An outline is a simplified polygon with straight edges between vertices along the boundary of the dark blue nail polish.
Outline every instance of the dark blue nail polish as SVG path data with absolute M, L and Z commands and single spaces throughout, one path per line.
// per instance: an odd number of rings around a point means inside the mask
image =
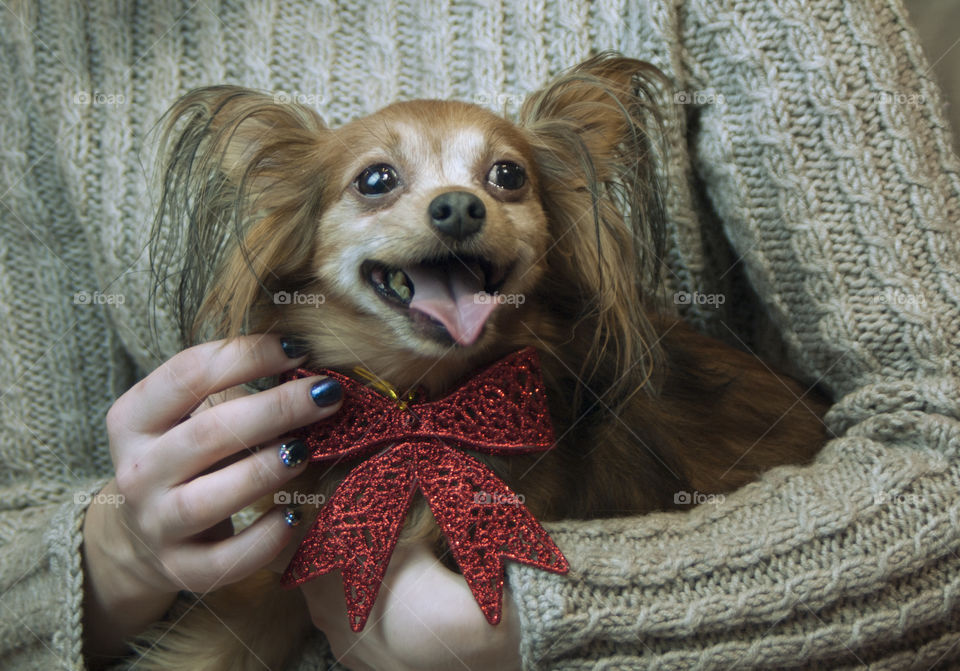
M 282 348 L 287 357 L 294 359 L 307 354 L 307 348 L 305 343 L 297 338 L 293 337 L 282 337 L 280 343 Z
M 316 405 L 320 407 L 326 407 L 335 404 L 341 400 L 343 393 L 342 387 L 338 381 L 332 378 L 326 378 L 319 381 L 312 386 L 310 391 L 311 397 Z
M 284 465 L 290 468 L 296 467 L 304 462 L 308 456 L 308 449 L 305 443 L 299 440 L 295 439 L 281 445 L 279 449 L 279 456 Z
M 284 511 L 284 522 L 291 528 L 299 525 L 302 519 L 301 511 L 294 507 L 287 507 Z

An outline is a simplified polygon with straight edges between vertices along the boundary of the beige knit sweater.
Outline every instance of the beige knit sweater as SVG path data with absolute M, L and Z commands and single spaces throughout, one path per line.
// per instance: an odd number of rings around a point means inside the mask
M 778 469 L 717 505 L 632 519 L 549 525 L 573 567 L 565 577 L 511 565 L 509 579 L 522 616 L 522 656 L 527 669 L 668 669 L 824 667 L 928 668 L 960 657 L 960 182 L 936 88 L 898 0 L 635 0 L 483 2 L 389 0 L 322 3 L 270 1 L 16 2 L 0 10 L 0 403 L 0 659 L 4 668 L 82 668 L 80 530 L 87 496 L 110 471 L 103 416 L 115 397 L 176 349 L 164 315 L 160 343 L 150 340 L 143 247 L 154 199 L 143 173 L 152 158 L 144 138 L 164 109 L 191 86 L 228 82 L 260 87 L 315 106 L 335 125 L 399 98 L 444 97 L 510 107 L 556 72 L 608 47 L 652 61 L 669 75 L 680 94 L 669 108 L 669 283 L 674 291 L 724 292 L 724 310 L 691 301 L 679 308 L 698 327 L 747 346 L 782 350 L 804 380 L 821 382 L 837 401 L 826 421 L 836 436 L 811 467 Z M 296 668 L 326 668 L 321 635 Z

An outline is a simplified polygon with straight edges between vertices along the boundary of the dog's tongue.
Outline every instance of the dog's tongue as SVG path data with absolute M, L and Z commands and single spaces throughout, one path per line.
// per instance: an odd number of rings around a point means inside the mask
M 413 295 L 409 306 L 410 310 L 417 310 L 441 322 L 455 342 L 463 346 L 469 346 L 478 338 L 490 314 L 497 305 L 494 300 L 478 300 L 478 295 L 483 289 L 483 273 L 462 264 L 456 263 L 449 266 L 416 266 L 403 268 L 413 283 Z

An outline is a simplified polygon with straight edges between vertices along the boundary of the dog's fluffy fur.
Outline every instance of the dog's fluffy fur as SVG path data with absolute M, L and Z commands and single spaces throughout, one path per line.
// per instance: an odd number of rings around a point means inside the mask
M 678 508 L 677 492 L 721 493 L 736 489 L 772 466 L 809 461 L 824 442 L 824 400 L 749 355 L 706 337 L 660 311 L 655 300 L 663 236 L 661 193 L 653 173 L 657 116 L 651 93 L 665 82 L 653 65 L 604 53 L 569 71 L 525 101 L 514 123 L 470 103 L 433 101 L 402 102 L 336 129 L 329 129 L 312 110 L 246 89 L 223 86 L 194 90 L 171 108 L 164 138 L 163 194 L 154 234 L 153 262 L 160 271 L 176 269 L 174 301 L 186 341 L 268 331 L 297 336 L 308 345 L 311 365 L 349 371 L 361 364 L 402 390 L 420 384 L 433 396 L 441 395 L 470 372 L 528 344 L 539 350 L 559 444 L 546 456 L 486 459 L 540 520 L 607 517 Z M 210 596 L 168 632 L 162 626 L 142 645 L 150 650 L 138 668 L 256 669 L 281 667 L 310 623 L 299 590 L 281 591 L 276 575 L 264 572 Z M 523 305 L 502 305 L 493 311 L 475 341 L 456 343 L 446 328 L 383 296 L 376 286 L 384 270 L 425 263 L 466 264 L 504 295 L 524 295 Z M 486 212 L 481 230 L 461 240 L 439 233 L 427 212 L 436 197 L 450 191 L 465 191 L 481 201 Z M 396 187 L 379 195 L 363 195 L 357 182 L 366 167 L 392 165 Z M 404 538 L 438 535 L 422 501 L 415 505 Z M 518 189 L 490 182 L 491 168 L 505 161 L 520 167 L 525 181 Z M 310 469 L 290 489 L 332 491 L 338 479 Z M 275 293 L 323 295 L 323 304 L 277 304 Z

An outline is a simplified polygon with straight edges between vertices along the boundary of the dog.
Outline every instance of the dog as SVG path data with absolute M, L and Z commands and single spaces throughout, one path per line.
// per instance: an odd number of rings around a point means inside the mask
M 266 331 L 295 335 L 307 348 L 310 365 L 346 373 L 361 365 L 401 390 L 419 388 L 431 398 L 441 397 L 477 369 L 527 346 L 539 352 L 557 444 L 548 454 L 483 458 L 541 521 L 612 517 L 691 507 L 690 493 L 719 494 L 737 489 L 776 465 L 808 463 L 824 443 L 827 399 L 738 349 L 699 333 L 663 308 L 659 290 L 664 241 L 663 189 L 654 171 L 660 119 L 653 95 L 667 80 L 649 64 L 605 52 L 568 71 L 527 98 L 513 121 L 466 102 L 427 100 L 399 102 L 333 130 L 311 109 L 237 86 L 213 86 L 192 91 L 171 107 L 163 134 L 162 195 L 154 230 L 153 258 L 160 269 L 177 268 L 174 301 L 185 342 Z M 277 575 L 263 572 L 207 598 L 211 612 L 197 607 L 154 647 L 147 636 L 140 668 L 280 668 L 311 623 L 297 590 L 281 591 Z M 402 540 L 429 539 L 443 555 L 443 539 L 422 500 L 412 508 Z M 330 493 L 348 470 L 311 467 L 290 488 Z

